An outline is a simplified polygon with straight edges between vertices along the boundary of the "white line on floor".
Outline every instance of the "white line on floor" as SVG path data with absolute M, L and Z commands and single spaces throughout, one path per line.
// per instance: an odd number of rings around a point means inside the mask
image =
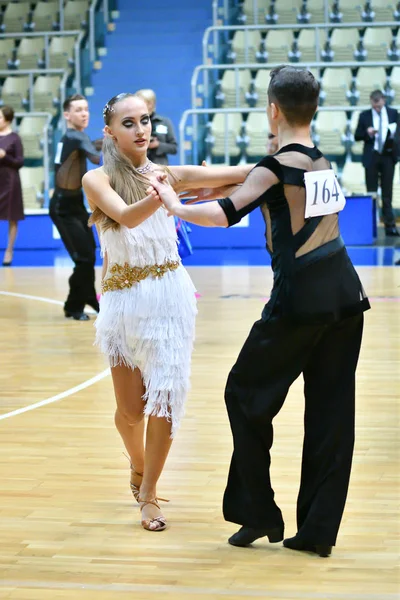
M 0 415 L 0 421 L 35 409 L 47 405 L 51 404 L 76 393 L 96 383 L 110 374 L 110 369 L 106 369 L 100 373 L 76 386 L 49 398 L 4 414 Z M 19 297 L 24 299 L 40 301 L 52 304 L 63 305 L 62 301 L 52 299 L 48 298 L 12 292 L 0 291 L 0 295 L 7 296 Z

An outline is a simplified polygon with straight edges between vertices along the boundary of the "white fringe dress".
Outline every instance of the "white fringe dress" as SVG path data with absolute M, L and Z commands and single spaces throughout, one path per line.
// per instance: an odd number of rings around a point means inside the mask
M 161 207 L 157 211 L 137 227 L 131 229 L 121 226 L 116 230 L 108 229 L 100 234 L 103 255 L 107 253 L 108 265 L 103 281 L 99 315 L 95 322 L 96 332 L 96 343 L 108 357 L 111 366 L 122 365 L 140 369 L 145 387 L 144 404 L 144 414 L 168 418 L 171 422 L 171 438 L 175 435 L 184 412 L 185 401 L 189 388 L 190 366 L 194 337 L 196 309 L 195 288 L 179 257 L 174 219 L 167 216 L 165 209 Z

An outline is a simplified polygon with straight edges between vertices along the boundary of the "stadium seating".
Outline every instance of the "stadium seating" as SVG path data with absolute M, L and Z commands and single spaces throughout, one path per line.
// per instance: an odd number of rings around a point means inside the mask
M 258 0 L 258 7 L 257 16 L 259 25 L 266 23 L 273 25 L 295 24 L 300 23 L 325 23 L 325 8 L 322 0 Z M 329 0 L 328 23 L 351 23 L 389 21 L 400 20 L 397 1 L 391 0 L 373 0 L 369 1 L 345 0 Z M 256 21 L 256 16 L 254 12 L 254 0 L 244 0 L 239 13 L 238 24 L 253 25 Z
M 83 27 L 87 26 L 87 12 L 89 8 L 89 0 L 68 0 L 65 6 L 64 13 L 64 30 L 78 30 Z
M 44 66 L 44 59 L 45 41 L 43 37 L 24 37 L 21 41 L 16 51 L 17 63 L 18 68 L 27 70 L 32 69 L 37 69 Z
M 227 147 L 229 156 L 236 157 L 240 154 L 240 150 L 237 144 L 237 139 L 240 134 L 242 126 L 242 118 L 241 114 L 235 113 L 229 113 L 227 114 L 216 114 L 210 124 L 208 135 L 210 139 L 209 142 L 212 156 L 218 158 L 224 157 Z M 227 143 L 225 140 L 227 135 Z
M 24 157 L 30 159 L 39 159 L 43 158 L 43 131 L 47 121 L 47 117 L 31 117 L 28 112 L 27 116 L 23 117 L 19 125 L 18 131 L 23 143 L 24 153 Z
M 39 1 L 36 6 L 33 12 L 32 19 L 32 27 L 33 31 L 37 32 L 42 31 L 51 31 L 55 29 L 59 26 L 59 3 L 56 1 L 48 2 Z
M 23 195 L 24 207 L 26 209 L 37 209 L 43 207 L 44 177 L 44 167 L 23 167 L 20 171 L 21 182 Z

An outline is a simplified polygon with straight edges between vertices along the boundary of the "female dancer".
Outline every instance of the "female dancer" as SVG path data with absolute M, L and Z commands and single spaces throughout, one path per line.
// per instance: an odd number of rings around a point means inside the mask
M 142 510 L 142 526 L 151 531 L 161 531 L 167 526 L 157 501 L 156 486 L 184 411 L 184 405 L 189 385 L 190 364 L 196 314 L 195 289 L 186 271 L 181 264 L 177 248 L 174 220 L 169 219 L 152 184 L 162 172 L 177 192 L 204 187 L 217 188 L 243 182 L 251 166 L 219 167 L 190 166 L 158 167 L 146 158 L 151 134 L 151 123 L 146 104 L 136 94 L 120 94 L 109 101 L 103 111 L 105 123 L 104 166 L 84 175 L 83 186 L 93 210 L 91 221 L 98 226 L 104 260 L 100 313 L 96 322 L 97 342 L 110 361 L 117 406 L 115 422 L 131 460 L 131 489 Z M 148 418 L 145 447 L 144 442 L 145 414 Z

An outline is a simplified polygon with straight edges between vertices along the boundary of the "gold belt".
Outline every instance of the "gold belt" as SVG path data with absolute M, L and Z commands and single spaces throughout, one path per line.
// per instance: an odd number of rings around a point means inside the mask
M 102 281 L 102 292 L 121 290 L 132 287 L 135 284 L 149 277 L 160 278 L 168 271 L 176 270 L 180 265 L 180 261 L 168 261 L 160 265 L 154 265 L 142 267 L 133 267 L 126 263 L 124 265 L 114 264 L 110 269 L 111 276 Z

